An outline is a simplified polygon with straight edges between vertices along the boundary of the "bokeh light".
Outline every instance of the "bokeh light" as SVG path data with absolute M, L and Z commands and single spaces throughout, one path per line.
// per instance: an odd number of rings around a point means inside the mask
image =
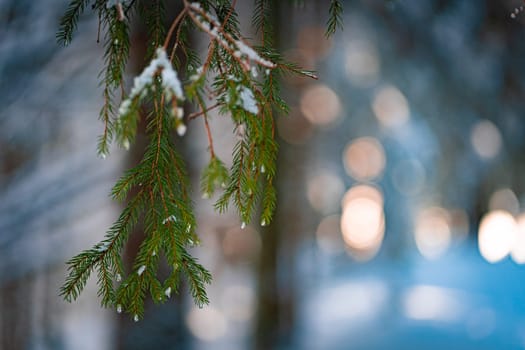
M 241 229 L 239 225 L 235 225 L 226 231 L 222 240 L 222 249 L 225 259 L 230 262 L 235 263 L 251 262 L 256 258 L 259 252 L 261 244 L 259 235 L 253 228 L 252 226 L 248 226 L 244 229 Z
M 248 285 L 238 284 L 233 284 L 224 288 L 224 291 L 221 296 L 221 309 L 223 309 L 227 318 L 236 321 L 246 322 L 255 314 L 255 307 L 254 303 L 255 297 L 253 288 L 249 287 Z
M 503 188 L 494 192 L 491 196 L 489 200 L 489 211 L 503 210 L 508 212 L 516 216 L 519 212 L 520 206 L 517 196 L 511 189 L 507 188 Z
M 386 158 L 384 150 L 381 144 L 377 139 L 369 137 L 363 137 L 355 140 L 348 144 L 343 155 L 343 161 L 345 169 L 348 175 L 359 181 L 364 181 L 373 179 L 381 175 L 385 167 L 386 162 Z
M 373 99 L 372 108 L 376 117 L 381 124 L 386 127 L 397 127 L 402 125 L 408 121 L 410 117 L 410 112 L 408 102 L 407 100 L 400 90 L 393 86 L 384 86 L 378 90 Z
M 360 280 L 346 281 L 330 288 L 321 289 L 319 293 L 315 293 L 315 298 L 312 303 L 307 305 L 313 315 L 312 320 L 317 328 L 334 328 L 333 324 L 339 325 L 346 328 L 346 332 L 348 332 L 348 324 L 359 324 L 376 319 L 380 319 L 384 307 L 390 302 L 392 302 L 390 293 L 391 289 L 383 281 L 370 278 Z M 301 347 L 311 349 L 325 349 L 325 347 Z M 328 300 L 333 302 L 327 303 Z
M 429 259 L 434 259 L 439 257 L 447 250 L 451 242 L 451 231 L 449 222 L 450 220 L 448 212 L 444 209 L 439 207 L 432 207 L 421 210 L 418 214 L 415 225 L 415 239 L 418 250 L 423 256 Z
M 356 185 L 352 187 L 344 194 L 341 205 L 344 210 L 345 206 L 353 200 L 361 198 L 366 198 L 371 200 L 377 203 L 381 206 L 383 205 L 383 195 L 381 191 L 377 187 L 370 185 Z
M 342 239 L 341 232 L 340 222 L 341 218 L 339 215 L 332 215 L 326 217 L 322 219 L 318 226 L 316 230 L 316 241 L 318 246 L 320 250 L 327 254 L 338 254 L 344 252 L 344 243 Z
M 297 35 L 297 47 L 305 53 L 312 61 L 316 61 L 324 58 L 329 53 L 332 46 L 331 40 L 326 40 L 325 32 L 325 28 L 320 26 L 310 26 L 301 28 Z
M 424 285 L 419 285 L 409 289 L 404 295 L 403 306 L 405 315 L 409 318 L 417 320 L 426 320 L 449 321 L 456 319 L 459 315 L 461 308 L 461 304 L 459 300 L 459 296 L 454 291 L 440 287 Z
M 496 126 L 490 121 L 486 120 L 482 120 L 475 125 L 472 129 L 471 134 L 471 142 L 473 147 L 475 151 L 481 158 L 485 159 L 489 159 L 494 157 L 499 154 L 502 146 L 502 138 L 500 132 Z
M 345 189 L 343 181 L 339 176 L 332 172 L 327 170 L 323 170 L 316 175 L 310 178 L 307 182 L 307 197 L 310 204 L 316 211 L 322 214 L 329 214 L 338 211 L 339 207 L 339 198 L 341 198 Z
M 317 84 L 306 89 L 301 97 L 300 106 L 301 111 L 308 120 L 313 124 L 321 126 L 326 126 L 335 122 L 341 114 L 341 104 L 339 98 L 335 92 L 325 85 Z
M 384 217 L 382 213 L 382 209 L 378 203 L 367 198 L 359 198 L 348 203 L 344 210 L 341 220 L 342 232 L 346 243 L 352 248 L 359 250 L 368 250 L 376 246 L 377 242 L 381 239 L 384 223 Z
M 213 341 L 221 338 L 226 334 L 228 327 L 228 323 L 223 313 L 209 304 L 206 308 L 193 307 L 186 316 L 186 323 L 191 333 L 197 338 L 204 341 Z
M 516 238 L 517 225 L 515 219 L 510 213 L 500 210 L 490 212 L 485 216 L 483 218 L 480 224 L 478 238 L 479 249 L 482 256 L 490 263 L 494 263 L 503 259 L 510 253 Z
M 340 222 L 343 239 L 349 249 L 352 256 L 358 260 L 367 260 L 371 258 L 376 254 L 380 247 L 384 236 L 385 224 L 385 220 L 383 208 L 383 200 L 382 195 L 379 191 L 380 198 L 376 198 L 378 191 L 375 187 L 360 185 L 356 190 L 350 189 L 343 199 L 343 211 Z
M 370 42 L 362 40 L 351 40 L 345 50 L 345 68 L 348 79 L 355 85 L 359 87 L 366 87 L 371 85 L 377 81 L 380 71 L 380 59 L 376 48 Z

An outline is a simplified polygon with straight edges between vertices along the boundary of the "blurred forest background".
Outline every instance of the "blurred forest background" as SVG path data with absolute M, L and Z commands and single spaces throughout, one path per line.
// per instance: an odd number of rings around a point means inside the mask
M 278 169 L 279 202 L 274 222 L 267 229 L 254 225 L 242 230 L 234 213 L 220 216 L 213 212 L 212 200 L 198 198 L 198 176 L 206 161 L 206 133 L 197 119 L 189 124 L 188 133 L 179 143 L 195 183 L 195 200 L 202 245 L 193 251 L 213 275 L 209 305 L 198 310 L 184 289 L 165 306 L 149 305 L 144 320 L 137 323 L 100 307 L 93 279 L 77 302 L 68 305 L 57 294 L 65 275 L 65 260 L 100 239 L 120 211 L 108 196 L 111 186 L 125 168 L 135 163 L 141 153 L 141 140 L 127 152 L 115 149 L 106 161 L 96 157 L 96 140 L 103 127 L 97 118 L 102 101 L 97 76 L 102 66 L 103 47 L 97 44 L 97 17 L 86 11 L 71 47 L 61 48 L 55 42 L 55 30 L 68 1 L 0 0 L 0 267 L 0 349 L 444 349 L 525 349 L 525 340 L 525 166 L 525 14 L 520 0 L 345 0 L 344 29 L 328 40 L 323 36 L 328 7 L 327 1 L 272 1 L 279 49 L 306 68 L 318 70 L 319 81 L 291 78 L 284 81 L 283 92 L 292 109 L 289 116 L 277 119 L 280 150 Z M 211 125 L 218 155 L 224 160 L 231 159 L 232 127 L 215 115 Z M 129 80 L 142 69 L 147 36 L 139 22 L 134 24 Z M 248 34 L 252 1 L 238 1 L 241 21 Z M 168 21 L 177 14 L 177 2 L 173 2 Z M 127 253 L 132 256 L 136 243 L 131 242 Z M 204 37 L 194 36 L 197 46 Z

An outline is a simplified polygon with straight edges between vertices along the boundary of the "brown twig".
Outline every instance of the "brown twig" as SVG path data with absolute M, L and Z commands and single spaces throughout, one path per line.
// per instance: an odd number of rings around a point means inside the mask
M 188 13 L 196 25 L 202 30 L 209 34 L 209 36 L 227 51 L 240 65 L 244 71 L 248 71 L 250 68 L 250 58 L 243 58 L 243 53 L 240 44 L 253 51 L 250 45 L 242 40 L 236 40 L 228 33 L 224 31 L 221 25 L 206 12 L 185 0 L 184 1 L 185 6 L 190 10 Z M 251 58 L 258 64 L 270 68 L 274 68 L 276 65 L 262 58 L 257 59 Z M 204 23 L 194 14 L 196 13 L 202 17 L 209 23 Z M 217 30 L 211 28 L 209 24 L 211 24 L 215 27 L 220 28 Z
M 213 146 L 213 142 L 208 120 L 207 115 L 208 114 L 204 113 L 204 121 L 207 134 L 210 151 L 210 155 L 211 159 L 213 159 L 215 158 L 215 154 Z
M 236 0 L 233 0 L 229 10 L 221 26 L 220 30 L 223 31 L 226 24 L 234 10 L 236 4 Z
M 209 47 L 207 57 L 203 66 L 202 71 L 199 77 L 199 78 L 205 74 L 208 68 L 211 63 L 211 61 L 215 46 L 215 43 L 217 38 L 214 38 Z M 220 27 L 219 32 L 222 33 L 224 32 L 224 28 L 226 24 L 234 9 L 237 0 L 233 0 L 231 7 L 224 20 Z
M 199 95 L 197 99 L 199 105 L 201 109 L 201 112 L 204 117 L 204 122 L 207 135 L 210 152 L 210 156 L 212 160 L 213 159 L 215 158 L 215 154 L 213 145 L 213 141 L 209 124 L 208 120 L 207 113 L 209 109 L 204 109 L 204 104 Z
M 176 49 L 179 47 L 180 37 L 182 26 L 182 19 L 181 21 L 181 25 L 178 27 L 175 39 L 175 43 L 173 46 L 170 56 L 170 60 L 173 60 L 173 58 L 175 55 Z M 183 51 L 186 57 L 187 57 L 187 53 L 185 48 L 183 44 L 181 47 L 181 48 Z
M 188 7 L 186 6 L 173 21 L 168 32 L 165 40 L 163 46 L 166 51 L 168 46 L 174 31 L 177 25 L 182 19 L 186 14 L 188 10 Z
M 204 110 L 202 110 L 198 112 L 190 113 L 192 114 L 188 115 L 188 120 L 192 120 L 200 116 L 205 114 L 214 109 L 220 106 L 220 103 L 216 103 L 215 105 L 211 106 Z

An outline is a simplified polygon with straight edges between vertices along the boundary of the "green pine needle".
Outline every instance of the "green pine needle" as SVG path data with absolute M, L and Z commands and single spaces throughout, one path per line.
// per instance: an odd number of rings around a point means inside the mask
M 84 11 L 86 6 L 89 4 L 90 0 L 72 0 L 68 6 L 67 10 L 63 16 L 60 21 L 59 28 L 56 34 L 56 38 L 59 44 L 64 46 L 68 46 L 72 41 L 73 33 L 76 29 L 78 21 L 80 16 Z
M 343 23 L 342 19 L 343 7 L 342 3 L 338 0 L 331 0 L 329 10 L 329 18 L 327 22 L 325 36 L 328 37 L 334 34 L 338 28 L 341 29 L 343 28 Z

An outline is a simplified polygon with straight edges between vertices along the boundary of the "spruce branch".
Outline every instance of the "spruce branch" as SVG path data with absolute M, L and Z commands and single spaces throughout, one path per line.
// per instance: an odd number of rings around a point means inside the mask
M 179 14 L 172 23 L 169 30 L 164 42 L 164 46 L 163 44 L 164 49 L 167 49 L 169 43 L 172 37 L 174 31 L 178 24 L 182 21 L 186 14 L 188 9 L 186 6 Z
M 315 74 L 283 59 L 272 47 L 272 30 L 270 18 L 270 1 L 256 0 L 252 23 L 261 36 L 260 46 L 254 45 L 241 34 L 235 0 L 183 2 L 183 7 L 166 29 L 164 0 L 92 0 L 104 38 L 104 67 L 100 74 L 104 100 L 99 117 L 105 126 L 98 142 L 98 154 L 106 158 L 113 140 L 127 150 L 137 136 L 139 120 L 145 121 L 148 144 L 139 163 L 125 172 L 112 188 L 111 198 L 123 203 L 123 210 L 101 242 L 68 260 L 68 275 L 60 291 L 65 300 L 72 301 L 78 298 L 92 273 L 96 273 L 99 295 L 102 307 L 114 307 L 118 313 L 127 312 L 136 322 L 144 316 L 144 301 L 149 295 L 156 304 L 166 302 L 179 288 L 181 277 L 187 280 L 192 297 L 198 306 L 207 305 L 206 285 L 211 283 L 211 275 L 187 250 L 199 244 L 195 216 L 186 165 L 173 141 L 174 131 L 180 137 L 185 135 L 188 123 L 202 116 L 209 147 L 209 162 L 202 172 L 200 183 L 203 196 L 208 197 L 221 190 L 214 207 L 222 213 L 231 205 L 235 208 L 245 227 L 261 209 L 260 225 L 270 224 L 276 204 L 275 178 L 278 147 L 275 138 L 275 113 L 289 111 L 286 102 L 281 98 L 279 80 L 288 73 L 316 79 Z M 139 16 L 147 28 L 149 38 L 146 56 L 147 65 L 134 80 L 130 92 L 125 91 L 125 72 L 130 52 L 129 23 L 133 16 Z M 233 161 L 228 167 L 216 156 L 209 121 L 212 109 L 231 119 L 235 126 L 233 132 L 238 141 L 232 149 Z M 80 16 L 90 0 L 72 0 L 61 21 L 57 36 L 58 42 L 66 45 L 70 42 Z M 128 239 L 140 221 L 144 236 L 130 266 L 124 266 L 122 255 Z M 209 44 L 203 59 L 190 45 L 189 37 L 194 30 L 207 33 Z M 340 24 L 342 9 L 339 1 L 332 0 L 327 33 L 332 33 Z M 167 263 L 168 277 L 162 281 L 158 273 L 161 263 Z
M 342 19 L 343 7 L 342 3 L 338 0 L 331 0 L 329 10 L 329 18 L 327 22 L 326 27 L 325 36 L 328 37 L 334 34 L 338 28 L 343 29 Z
M 86 7 L 90 2 L 90 0 L 71 0 L 66 11 L 60 21 L 59 28 L 56 34 L 56 38 L 59 44 L 64 46 L 68 46 L 72 41 L 73 33 L 76 30 L 78 21 L 80 16 L 84 11 Z
M 256 33 L 260 33 L 263 47 L 273 47 L 273 36 L 274 38 L 273 26 L 271 20 L 271 8 L 270 4 L 268 0 L 255 0 L 255 6 L 254 13 L 252 19 L 252 25 L 256 31 Z
M 163 0 L 139 0 L 138 9 L 140 16 L 144 23 L 148 31 L 148 38 L 149 38 L 146 58 L 151 58 L 155 53 L 155 49 L 160 46 L 165 35 L 166 29 L 164 24 L 166 12 L 164 2 Z M 131 8 L 132 4 L 129 5 Z

